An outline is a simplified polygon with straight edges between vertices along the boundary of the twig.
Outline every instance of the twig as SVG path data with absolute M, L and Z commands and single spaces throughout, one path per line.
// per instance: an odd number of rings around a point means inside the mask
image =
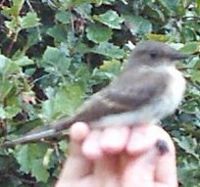
M 16 32 L 14 35 L 14 37 L 11 42 L 6 51 L 6 53 L 8 56 L 11 52 L 16 41 L 17 41 L 18 33 L 20 32 Z

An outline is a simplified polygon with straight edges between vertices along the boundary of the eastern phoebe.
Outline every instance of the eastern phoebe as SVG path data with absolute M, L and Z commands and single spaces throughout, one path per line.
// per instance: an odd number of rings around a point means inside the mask
M 137 45 L 130 55 L 128 61 L 120 75 L 106 87 L 97 93 L 91 96 L 78 110 L 72 117 L 63 119 L 57 122 L 53 123 L 49 130 L 45 130 L 38 133 L 33 133 L 13 141 L 7 143 L 7 145 L 15 143 L 23 143 L 40 139 L 52 136 L 70 127 L 74 122 L 81 121 L 88 123 L 92 128 L 122 125 L 149 124 L 154 124 L 169 115 L 173 113 L 178 106 L 182 99 L 185 89 L 186 82 L 181 73 L 175 68 L 176 61 L 187 58 L 187 56 L 183 54 L 163 43 L 152 41 L 147 41 Z

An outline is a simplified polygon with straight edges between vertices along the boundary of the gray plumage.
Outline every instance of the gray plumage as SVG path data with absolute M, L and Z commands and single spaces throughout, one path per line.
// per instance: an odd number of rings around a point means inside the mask
M 185 81 L 182 75 L 175 67 L 175 62 L 178 60 L 185 59 L 186 56 L 165 44 L 160 42 L 151 41 L 147 41 L 140 44 L 138 44 L 131 54 L 126 65 L 120 75 L 107 86 L 99 92 L 90 97 L 78 110 L 76 114 L 70 118 L 62 119 L 60 121 L 53 123 L 50 129 L 46 131 L 34 134 L 30 134 L 27 139 L 23 137 L 14 142 L 22 143 L 52 136 L 61 131 L 70 127 L 75 122 L 80 121 L 87 122 L 92 127 L 103 127 L 113 125 L 131 125 L 143 123 L 154 123 L 173 113 L 181 101 L 185 88 Z

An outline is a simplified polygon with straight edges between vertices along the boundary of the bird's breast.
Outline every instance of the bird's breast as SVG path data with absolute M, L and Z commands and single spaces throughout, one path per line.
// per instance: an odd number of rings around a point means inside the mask
M 180 104 L 184 94 L 186 86 L 186 82 L 181 72 L 177 70 L 174 66 L 168 66 L 170 67 L 166 67 L 162 70 L 165 72 L 169 75 L 169 82 L 167 88 L 165 92 L 160 99 L 160 112 L 161 118 L 162 118 L 173 113 L 178 106 Z

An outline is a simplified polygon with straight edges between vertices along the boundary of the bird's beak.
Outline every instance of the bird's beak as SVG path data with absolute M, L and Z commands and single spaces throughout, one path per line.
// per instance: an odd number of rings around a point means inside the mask
M 174 60 L 183 60 L 189 58 L 189 55 L 183 54 L 177 51 L 176 51 L 172 54 L 171 55 L 171 59 Z

